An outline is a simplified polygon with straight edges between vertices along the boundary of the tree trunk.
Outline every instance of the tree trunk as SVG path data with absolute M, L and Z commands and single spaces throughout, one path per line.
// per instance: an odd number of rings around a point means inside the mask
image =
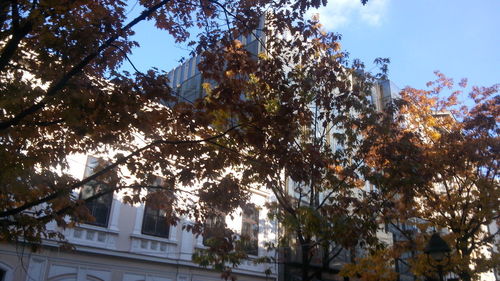
M 301 267 L 302 271 L 302 281 L 309 281 L 310 261 L 309 253 L 310 251 L 309 242 L 307 242 L 301 245 L 302 255 Z
M 465 281 L 472 281 L 471 275 L 467 272 L 462 272 L 458 274 L 460 278 L 460 280 Z
M 319 280 L 323 280 L 323 275 L 322 277 L 323 272 L 327 272 L 329 269 L 330 258 L 329 254 L 330 252 L 329 245 L 328 241 L 324 241 L 326 242 L 322 243 L 322 254 L 321 252 L 322 258 L 322 266 L 317 277 L 318 277 Z

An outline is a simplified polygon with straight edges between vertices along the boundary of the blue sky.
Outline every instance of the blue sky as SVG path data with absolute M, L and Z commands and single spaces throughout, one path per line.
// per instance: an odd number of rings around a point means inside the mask
M 456 81 L 464 77 L 469 78 L 469 85 L 489 86 L 500 82 L 500 0 L 369 0 L 367 6 L 362 6 L 359 0 L 329 0 L 327 6 L 310 13 L 319 13 L 321 22 L 327 30 L 343 34 L 342 47 L 351 54 L 351 58 L 361 58 L 369 67 L 376 57 L 389 57 L 391 61 L 389 77 L 400 87 L 408 85 L 422 89 L 426 82 L 433 79 L 435 70 L 439 70 Z M 151 23 L 142 23 L 136 29 L 135 39 L 142 45 L 133 51 L 132 59 L 138 68 L 142 71 L 154 66 L 168 71 L 177 65 L 180 58 L 188 53 L 181 45 L 175 44 L 168 34 L 154 29 Z M 136 7 L 133 13 L 141 11 Z

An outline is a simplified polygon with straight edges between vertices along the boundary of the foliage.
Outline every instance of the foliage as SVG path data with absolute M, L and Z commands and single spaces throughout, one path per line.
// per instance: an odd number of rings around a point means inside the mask
M 232 268 L 236 267 L 242 263 L 240 262 L 248 256 L 245 253 L 243 242 L 237 234 L 229 232 L 226 230 L 222 231 L 226 233 L 221 233 L 221 235 L 210 238 L 207 242 L 207 250 L 199 250 L 193 254 L 193 261 L 201 266 L 205 267 L 212 266 L 213 269 L 222 272 L 222 278 L 226 280 L 229 279 L 236 280 L 236 277 L 232 273 Z
M 426 234 L 432 229 L 441 231 L 453 250 L 447 270 L 455 273 L 463 280 L 470 280 L 478 278 L 479 274 L 492 269 L 499 261 L 499 253 L 489 251 L 498 237 L 500 194 L 498 176 L 499 129 L 498 125 L 500 97 L 498 93 L 500 85 L 489 87 L 473 87 L 464 103 L 459 101 L 466 86 L 466 79 L 459 83 L 460 89 L 453 90 L 454 81 L 437 72 L 437 80 L 428 84 L 430 90 L 419 90 L 407 87 L 401 94 L 402 101 L 393 115 L 388 115 L 386 124 L 377 131 L 380 137 L 371 157 L 373 172 L 369 179 L 381 189 L 386 199 L 384 214 L 386 221 L 405 235 L 405 241 L 395 247 L 400 247 L 413 254 L 411 260 L 413 271 L 419 275 L 431 271 L 427 265 L 428 261 L 421 252 L 430 235 Z M 401 225 L 413 226 L 414 231 L 401 231 Z M 490 233 L 488 227 L 496 224 Z
M 236 124 L 221 130 L 209 125 L 218 123 L 217 113 L 238 103 L 240 96 L 236 95 L 215 106 L 199 103 L 197 108 L 178 100 L 175 92 L 169 87 L 166 73 L 154 68 L 144 73 L 130 73 L 120 70 L 132 48 L 139 44 L 130 38 L 137 23 L 146 20 L 153 20 L 158 28 L 166 31 L 178 42 L 184 42 L 193 37 L 189 32 L 193 27 L 202 28 L 197 38 L 195 51 L 202 54 L 206 65 L 226 57 L 239 55 L 232 47 L 234 35 L 249 35 L 257 28 L 260 18 L 269 10 L 273 10 L 276 31 L 282 30 L 293 22 L 300 22 L 306 9 L 321 6 L 321 2 L 316 0 L 204 1 L 193 3 L 166 0 L 160 1 L 142 0 L 137 3 L 145 10 L 136 18 L 127 19 L 127 4 L 123 1 L 66 0 L 44 1 L 11 0 L 0 3 L 0 149 L 0 241 L 23 240 L 35 244 L 60 234 L 46 230 L 46 223 L 56 220 L 61 227 L 68 226 L 64 216 L 71 215 L 76 222 L 89 219 L 84 202 L 75 195 L 82 186 L 107 179 L 106 184 L 113 187 L 105 193 L 126 189 L 129 195 L 124 198 L 131 204 L 145 199 L 140 192 L 147 187 L 156 187 L 174 202 L 185 202 L 174 206 L 171 217 L 173 224 L 182 216 L 187 216 L 197 222 L 203 221 L 204 213 L 216 207 L 234 208 L 246 200 L 246 188 L 234 174 L 227 173 L 226 167 L 238 164 L 237 158 L 220 152 L 215 140 L 229 138 L 231 132 L 246 130 L 245 124 Z M 77 179 L 68 174 L 67 155 L 89 153 L 107 155 L 106 164 L 84 179 Z M 205 183 L 202 188 L 190 192 L 202 200 L 197 203 L 179 195 L 187 192 L 182 187 L 193 186 L 201 182 Z M 155 174 L 165 178 L 166 186 L 151 186 Z M 232 195 L 223 200 L 212 200 L 221 192 Z M 222 69 L 213 69 L 211 75 L 227 73 Z M 245 71 L 249 72 L 255 64 L 248 64 Z M 243 67 L 242 62 L 229 67 Z M 191 228 L 199 231 L 199 224 Z
M 394 257 L 390 249 L 379 249 L 365 256 L 356 259 L 355 263 L 348 264 L 342 268 L 340 275 L 345 277 L 356 278 L 363 281 L 392 281 L 397 280 L 397 273 L 393 270 L 394 264 Z
M 175 224 L 184 216 L 195 222 L 185 227 L 198 234 L 203 232 L 203 221 L 216 211 L 229 213 L 245 203 L 251 188 L 259 186 L 270 189 L 277 199 L 272 217 L 279 219 L 301 245 L 304 280 L 310 279 L 309 264 L 317 247 L 326 247 L 325 264 L 329 263 L 343 247 L 355 247 L 361 243 L 376 243 L 373 237 L 377 226 L 370 194 L 362 191 L 366 154 L 370 152 L 368 138 L 360 138 L 376 119 L 367 95 L 372 84 L 354 68 L 348 67 L 338 42 L 339 35 L 323 32 L 316 20 L 304 20 L 303 15 L 308 8 L 327 4 L 318 0 L 201 1 L 194 3 L 171 1 L 138 1 L 145 10 L 137 17 L 127 22 L 126 3 L 121 1 L 33 1 L 13 0 L 0 3 L 0 159 L 0 241 L 15 241 L 19 239 L 36 245 L 46 238 L 62 237 L 60 232 L 47 229 L 47 223 L 54 221 L 61 227 L 70 227 L 79 222 L 91 219 L 84 202 L 117 191 L 125 192 L 125 202 L 135 203 L 147 200 L 168 211 L 169 222 Z M 191 103 L 178 99 L 179 94 L 169 87 L 166 73 L 160 70 L 130 73 L 120 70 L 132 48 L 139 44 L 130 39 L 133 27 L 142 20 L 152 20 L 180 43 L 190 40 L 192 27 L 202 28 L 193 53 L 203 57 L 198 68 L 203 72 L 205 96 Z M 241 258 L 237 237 L 230 232 L 222 238 L 227 247 L 214 246 L 209 249 L 207 261 L 202 255 L 195 256 L 203 264 L 214 262 L 225 272 L 227 262 L 236 266 Z M 91 175 L 79 180 L 68 174 L 68 155 L 88 152 L 108 156 Z M 288 34 L 292 36 L 266 36 L 264 55 L 251 54 L 235 37 L 252 35 L 265 15 L 268 26 L 261 30 L 266 35 Z M 76 195 L 83 186 L 104 183 L 110 188 L 84 200 Z M 163 177 L 165 185 L 151 184 L 156 175 Z M 292 180 L 298 199 L 288 193 Z M 155 190 L 145 197 L 144 189 Z M 216 248 L 225 251 L 211 253 Z
M 269 250 L 278 250 L 283 247 L 293 248 L 301 265 L 302 280 L 321 278 L 322 271 L 329 266 L 342 250 L 378 244 L 375 234 L 378 228 L 375 195 L 365 189 L 364 174 L 369 168 L 364 161 L 370 151 L 371 143 L 368 132 L 377 122 L 379 114 L 369 102 L 374 78 L 367 74 L 360 75 L 360 69 L 349 66 L 344 53 L 340 51 L 338 35 L 324 32 L 316 21 L 288 27 L 289 36 L 277 36 L 272 33 L 266 38 L 275 38 L 264 45 L 266 52 L 255 61 L 239 42 L 233 43 L 231 54 L 213 55 L 214 62 L 201 65 L 202 70 L 214 83 L 204 85 L 209 91 L 206 98 L 199 102 L 208 108 L 217 108 L 218 126 L 227 129 L 235 120 L 252 125 L 231 135 L 235 138 L 216 142 L 228 152 L 235 155 L 240 159 L 238 171 L 242 174 L 243 183 L 250 186 L 263 186 L 271 191 L 276 199 L 267 206 L 271 211 L 270 218 L 278 222 L 285 235 L 281 237 L 278 244 L 269 245 Z M 312 262 L 320 259 L 321 270 L 312 270 Z M 242 93 L 245 98 L 234 104 L 230 101 Z M 273 260 L 280 263 L 292 263 L 292 261 Z M 274 26 L 274 18 L 269 18 L 270 23 Z M 213 65 L 223 68 L 214 70 Z M 217 265 L 218 257 L 212 261 Z

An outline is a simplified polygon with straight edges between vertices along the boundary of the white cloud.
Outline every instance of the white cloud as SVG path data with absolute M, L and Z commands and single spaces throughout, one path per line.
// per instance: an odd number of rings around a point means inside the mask
M 385 14 L 389 0 L 369 0 L 365 6 L 362 5 L 360 0 L 329 0 L 327 6 L 309 11 L 309 15 L 315 14 L 319 14 L 320 18 L 320 21 L 327 30 L 331 30 L 346 26 L 353 24 L 363 24 L 371 26 L 378 26 L 381 24 Z

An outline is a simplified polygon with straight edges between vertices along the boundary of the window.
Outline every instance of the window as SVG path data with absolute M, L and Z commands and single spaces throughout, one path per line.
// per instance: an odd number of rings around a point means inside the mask
M 95 219 L 94 221 L 89 221 L 85 223 L 98 226 L 107 227 L 113 198 L 113 193 L 111 192 L 90 200 L 86 202 L 86 206 L 91 214 Z M 91 184 L 83 187 L 80 196 L 80 198 L 84 200 L 99 193 L 104 191 L 108 186 L 104 184 Z
M 160 199 L 159 201 L 164 201 L 161 203 L 165 203 L 165 201 L 161 200 L 160 194 L 154 194 L 157 188 L 148 188 L 148 196 L 150 196 L 157 199 L 156 201 L 151 200 L 148 198 L 146 202 L 142 226 L 142 232 L 143 234 L 167 238 L 169 237 L 169 230 L 168 215 L 165 206 L 159 206 L 162 204 L 155 203 Z M 157 176 L 150 185 L 157 187 L 166 185 L 165 179 Z
M 11 266 L 1 260 L 0 261 L 0 281 L 9 281 L 14 280 L 13 277 L 13 270 Z
M 210 239 L 218 237 L 220 237 L 224 234 L 223 232 L 226 226 L 225 220 L 225 216 L 221 214 L 217 214 L 207 219 L 205 223 L 203 237 L 203 245 L 208 245 L 207 243 Z
M 167 216 L 166 211 L 159 208 L 150 203 L 146 203 L 143 220 L 142 229 L 143 234 L 161 237 L 168 238 L 169 236 L 169 224 L 167 221 Z
M 244 208 L 243 209 L 242 224 L 241 233 L 242 239 L 245 240 L 245 250 L 247 254 L 258 256 L 258 243 L 259 223 L 258 218 L 259 220 L 259 214 L 258 210 L 255 205 L 251 205 Z
M 103 227 L 107 227 L 108 225 L 111 208 L 113 197 L 113 191 L 105 194 L 94 199 L 92 199 L 86 202 L 86 206 L 91 214 L 95 219 L 94 221 L 85 222 L 85 223 Z M 80 199 L 84 200 L 91 197 L 95 195 L 103 192 L 112 187 L 104 182 L 95 181 L 91 181 L 90 183 L 82 187 L 80 194 Z M 87 165 L 85 171 L 84 178 L 90 176 L 94 173 L 94 169 L 98 166 L 100 160 L 94 157 L 89 156 L 87 160 Z

